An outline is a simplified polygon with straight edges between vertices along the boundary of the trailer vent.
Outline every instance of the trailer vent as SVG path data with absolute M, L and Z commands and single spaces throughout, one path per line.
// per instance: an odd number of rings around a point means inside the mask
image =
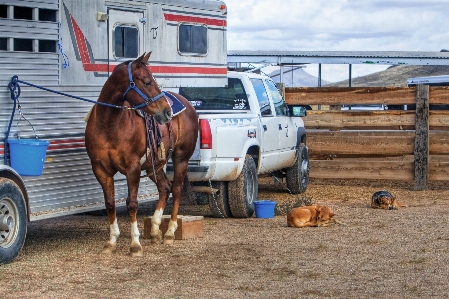
M 39 40 L 38 43 L 39 47 L 38 51 L 41 52 L 48 52 L 55 53 L 56 51 L 56 41 L 48 40 Z
M 14 6 L 14 19 L 20 19 L 29 20 L 33 20 L 33 9 L 28 7 L 24 7 Z
M 0 50 L 6 51 L 7 49 L 7 38 L 0 38 Z
M 33 52 L 33 40 L 31 39 L 25 39 L 15 38 L 14 41 L 14 51 L 18 51 Z
M 56 10 L 46 9 L 41 9 L 43 8 L 39 9 L 39 21 L 56 22 L 57 20 L 57 12 Z
M 7 5 L 0 5 L 0 18 L 7 18 Z

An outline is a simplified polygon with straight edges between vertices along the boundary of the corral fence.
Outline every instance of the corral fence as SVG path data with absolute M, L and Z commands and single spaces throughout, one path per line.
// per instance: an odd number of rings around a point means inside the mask
M 307 132 L 307 142 L 310 152 L 310 177 L 329 179 L 376 179 L 414 181 L 414 190 L 426 190 L 428 181 L 438 181 L 449 180 L 449 110 L 429 110 L 429 105 L 449 105 L 449 87 L 436 87 L 425 85 L 419 85 L 415 87 L 349 87 L 285 88 L 285 97 L 288 104 L 310 105 L 313 109 L 309 111 L 304 119 Z M 358 104 L 381 104 L 389 106 L 417 105 L 415 110 L 357 111 L 339 109 L 343 105 L 355 105 Z

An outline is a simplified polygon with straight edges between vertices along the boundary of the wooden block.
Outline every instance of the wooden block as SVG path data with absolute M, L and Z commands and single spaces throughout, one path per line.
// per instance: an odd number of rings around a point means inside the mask
M 188 216 L 178 215 L 177 221 L 178 227 L 175 233 L 175 240 L 183 240 L 202 237 L 204 236 L 204 231 L 203 233 L 204 225 L 204 216 Z M 144 238 L 150 238 L 151 222 L 152 217 L 144 217 Z M 169 215 L 163 215 L 160 227 L 162 234 L 166 233 L 171 216 Z

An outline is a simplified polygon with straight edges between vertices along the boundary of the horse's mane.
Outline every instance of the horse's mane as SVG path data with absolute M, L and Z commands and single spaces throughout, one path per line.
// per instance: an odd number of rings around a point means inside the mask
M 126 61 L 125 61 L 119 64 L 114 68 L 113 72 L 120 67 L 125 65 L 128 66 L 128 64 L 133 62 L 133 60 L 128 60 Z M 149 65 L 147 64 L 149 63 L 145 64 L 145 65 Z M 142 61 L 141 63 L 143 64 Z
M 114 72 L 121 67 L 126 65 L 127 66 L 130 62 L 131 64 L 132 60 L 128 60 L 128 61 L 123 62 L 119 64 L 114 68 L 113 72 Z

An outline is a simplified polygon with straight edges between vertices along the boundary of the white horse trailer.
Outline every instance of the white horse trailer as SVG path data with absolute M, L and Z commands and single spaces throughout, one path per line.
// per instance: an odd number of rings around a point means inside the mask
M 226 21 L 227 8 L 224 2 L 213 0 L 3 0 L 0 4 L 0 87 L 1 116 L 0 169 L 0 264 L 10 262 L 19 254 L 26 236 L 26 225 L 30 221 L 95 210 L 104 209 L 103 192 L 92 172 L 84 144 L 85 116 L 93 104 L 86 100 L 95 101 L 105 81 L 116 65 L 124 61 L 132 60 L 144 53 L 151 51 L 150 68 L 162 89 L 176 91 L 182 86 L 222 86 L 227 84 Z M 20 138 L 36 138 L 49 141 L 41 175 L 24 176 L 11 167 L 11 153 L 7 140 L 17 137 L 20 132 Z M 155 186 L 149 179 L 141 179 L 139 200 L 155 200 L 158 192 Z M 118 174 L 115 179 L 115 193 L 118 206 L 124 201 L 127 195 L 127 188 L 124 176 Z M 8 87 L 14 75 L 18 76 L 20 91 L 16 88 L 12 96 Z M 18 96 L 19 107 L 15 107 L 13 98 Z M 67 97 L 59 93 L 69 94 L 82 99 Z M 44 87 L 52 91 L 40 89 L 36 87 Z

